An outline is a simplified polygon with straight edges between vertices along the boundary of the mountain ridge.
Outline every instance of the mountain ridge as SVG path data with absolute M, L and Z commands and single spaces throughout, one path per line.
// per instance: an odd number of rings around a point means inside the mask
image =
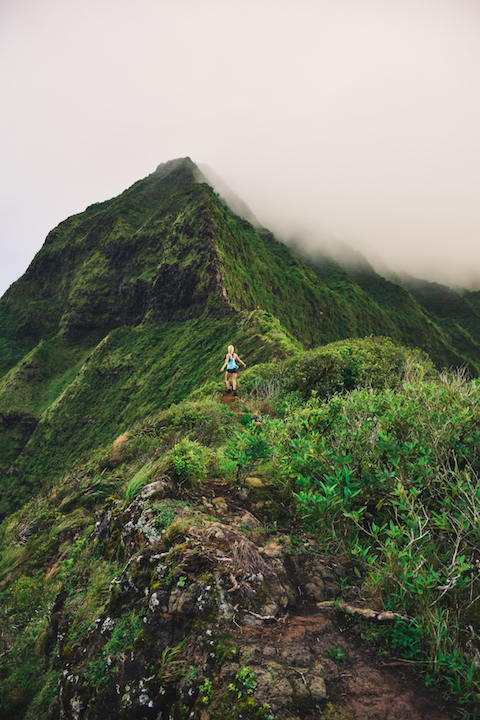
M 0 476 L 8 490 L 3 493 L 4 511 L 51 472 L 58 472 L 73 436 L 85 450 L 94 442 L 101 421 L 100 439 L 115 431 L 118 416 L 135 423 L 148 406 L 150 412 L 183 398 L 196 386 L 215 374 L 214 350 L 235 341 L 250 355 L 249 362 L 263 362 L 313 347 L 348 338 L 384 335 L 398 343 L 426 350 L 439 368 L 470 363 L 471 372 L 476 374 L 480 337 L 468 329 L 479 315 L 468 300 L 450 292 L 467 311 L 468 327 L 459 315 L 450 317 L 431 302 L 422 308 L 419 292 L 381 277 L 369 265 L 348 271 L 331 258 L 301 258 L 266 230 L 237 215 L 221 200 L 189 157 L 160 164 L 154 172 L 111 200 L 89 206 L 84 212 L 66 219 L 51 231 L 22 278 L 16 281 L 0 300 L 0 330 L 3 336 L 0 357 Z M 58 435 L 64 438 L 56 451 L 52 417 L 70 415 L 61 404 L 75 402 L 91 423 L 86 422 L 74 412 L 75 424 L 66 419 Z M 110 398 L 108 384 L 96 381 L 87 363 L 101 380 L 103 369 L 90 361 L 99 345 L 113 349 L 100 355 L 108 366 L 109 383 L 118 390 L 118 396 Z M 117 410 L 106 418 L 99 409 L 106 397 Z M 87 390 L 78 395 L 79 378 L 95 390 L 95 401 Z M 196 358 L 184 372 L 185 352 Z M 34 470 L 39 451 L 47 458 Z M 155 399 L 139 402 L 150 391 Z M 143 361 L 135 345 L 143 346 Z M 120 397 L 128 411 L 122 414 Z M 155 378 L 146 368 L 156 368 Z M 134 358 L 129 365 L 122 356 Z
M 414 322 L 427 325 L 435 313 L 424 312 L 407 289 L 376 274 L 372 267 L 347 270 L 330 257 L 320 263 L 313 258 L 304 258 L 321 282 L 306 276 L 302 260 L 265 229 L 252 227 L 248 221 L 233 214 L 208 186 L 201 190 L 205 177 L 189 157 L 160 164 L 152 175 L 135 183 L 116 198 L 94 205 L 64 221 L 51 232 L 24 275 L 6 291 L 0 304 L 5 315 L 7 305 L 25 317 L 17 329 L 18 336 L 48 337 L 58 331 L 80 337 L 96 328 L 101 333 L 123 324 L 138 324 L 149 310 L 156 310 L 166 319 L 187 309 L 198 316 L 205 309 L 206 296 L 216 292 L 238 310 L 261 307 L 288 323 L 290 313 L 285 311 L 285 302 L 294 313 L 295 305 L 288 297 L 278 305 L 289 267 L 297 265 L 298 271 L 292 278 L 293 285 L 304 284 L 311 296 L 310 307 L 302 309 L 314 331 L 303 328 L 300 339 L 310 345 L 378 331 L 408 344 L 412 326 L 398 327 L 400 315 L 384 318 L 385 306 L 401 302 L 418 316 Z M 445 351 L 447 361 L 465 362 L 439 327 L 435 345 L 451 346 Z M 172 273 L 179 280 L 178 270 L 187 273 L 182 287 L 169 287 Z M 302 320 L 297 317 L 289 330 L 298 332 Z M 421 331 L 416 330 L 412 344 L 420 344 Z M 195 297 L 187 289 L 194 284 L 198 292 Z M 368 286 L 368 281 L 383 289 L 383 293 Z M 200 263 L 208 265 L 206 273 L 199 270 Z M 218 254 L 214 261 L 210 240 Z M 98 316 L 104 314 L 104 322 L 101 326 Z M 264 289 L 267 272 L 268 291 Z M 277 263 L 276 276 L 272 261 Z M 180 210 L 189 207 L 187 215 Z M 327 264 L 332 272 L 324 272 Z
M 444 369 L 469 362 L 472 374 L 477 373 L 476 294 L 453 295 L 440 286 L 383 279 L 366 263 L 346 268 L 329 256 L 305 258 L 230 208 L 187 157 L 165 163 L 116 198 L 92 206 L 55 227 L 25 273 L 0 301 L 0 720 L 188 720 L 306 720 L 319 714 L 330 720 L 371 720 L 373 713 L 407 715 L 414 720 L 452 720 L 478 704 L 479 589 L 477 500 L 480 492 L 479 381 Z M 239 376 L 239 395 L 226 394 L 221 366 L 231 343 L 248 366 Z M 411 663 L 424 674 L 428 689 L 411 672 Z M 393 653 L 394 670 L 380 653 Z M 440 690 L 456 700 L 447 704 Z

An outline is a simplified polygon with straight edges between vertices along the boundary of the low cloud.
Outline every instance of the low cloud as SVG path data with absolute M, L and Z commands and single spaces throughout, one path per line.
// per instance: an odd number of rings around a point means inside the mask
M 68 4 L 57 0 L 5 0 L 0 9 L 0 61 L 9 69 L 0 82 L 3 101 L 0 188 L 0 294 L 25 269 L 52 227 L 92 203 L 115 196 L 163 162 L 183 155 L 210 166 L 250 208 L 257 220 L 285 239 L 302 236 L 306 245 L 316 249 L 335 240 L 365 254 L 374 264 L 445 282 L 480 287 L 480 217 L 480 165 L 477 31 L 480 9 L 476 0 L 364 0 L 326 0 L 322 2 L 283 0 L 246 0 L 240 6 L 219 0 L 133 3 L 126 0 L 74 0 Z

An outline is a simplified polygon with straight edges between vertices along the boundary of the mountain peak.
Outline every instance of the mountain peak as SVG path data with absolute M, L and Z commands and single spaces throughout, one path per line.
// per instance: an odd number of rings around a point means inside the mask
M 235 214 L 251 223 L 255 227 L 259 228 L 261 225 L 253 213 L 247 205 L 228 185 L 223 178 L 216 173 L 211 167 L 205 164 L 197 165 L 188 156 L 183 158 L 178 158 L 159 164 L 153 175 L 159 180 L 166 178 L 172 173 L 182 169 L 193 176 L 194 180 L 199 183 L 206 183 L 219 195 L 223 203 L 227 205 Z
M 164 178 L 172 172 L 180 167 L 190 170 L 194 174 L 201 174 L 196 164 L 188 156 L 183 158 L 178 158 L 167 161 L 158 165 L 154 173 L 158 179 Z

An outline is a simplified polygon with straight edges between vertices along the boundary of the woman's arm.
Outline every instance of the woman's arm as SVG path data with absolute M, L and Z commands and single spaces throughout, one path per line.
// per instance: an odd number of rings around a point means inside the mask
M 246 365 L 239 357 L 235 352 L 235 359 L 239 361 L 245 368 L 246 366 Z

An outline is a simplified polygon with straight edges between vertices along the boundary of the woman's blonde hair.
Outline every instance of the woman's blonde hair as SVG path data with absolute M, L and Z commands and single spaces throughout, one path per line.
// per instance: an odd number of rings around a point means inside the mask
M 229 345 L 228 348 L 228 352 L 231 354 L 235 353 L 234 352 L 234 347 L 233 345 Z

